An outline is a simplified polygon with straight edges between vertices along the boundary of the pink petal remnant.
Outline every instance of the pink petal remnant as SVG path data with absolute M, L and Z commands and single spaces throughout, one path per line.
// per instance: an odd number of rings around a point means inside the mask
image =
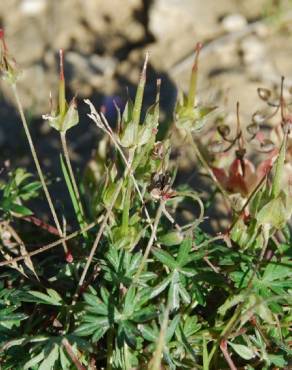
M 195 50 L 195 60 L 192 68 L 194 72 L 198 70 L 198 65 L 199 55 L 201 50 L 203 46 L 204 45 L 200 42 L 199 41 L 196 45 Z
M 7 48 L 5 40 L 5 33 L 3 29 L 1 27 L 0 30 L 0 39 L 2 43 L 4 49 L 4 53 L 7 53 Z
M 68 263 L 72 263 L 74 258 L 73 257 L 73 256 L 70 250 L 68 250 L 68 252 L 66 254 L 66 260 Z

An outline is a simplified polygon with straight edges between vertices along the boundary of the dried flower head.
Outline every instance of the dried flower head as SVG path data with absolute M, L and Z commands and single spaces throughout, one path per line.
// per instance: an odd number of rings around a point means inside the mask
M 7 46 L 5 40 L 4 30 L 0 28 L 0 74 L 3 79 L 13 84 L 17 81 L 19 74 L 19 70 L 16 63 L 15 59 L 9 54 Z

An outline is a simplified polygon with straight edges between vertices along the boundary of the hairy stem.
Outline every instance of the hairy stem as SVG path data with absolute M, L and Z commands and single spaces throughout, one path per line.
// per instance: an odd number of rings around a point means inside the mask
M 52 216 L 60 237 L 63 237 L 63 233 L 56 213 L 49 191 L 45 182 L 44 176 L 39 162 L 30 132 L 28 126 L 24 113 L 23 109 L 18 93 L 17 89 L 16 84 L 12 84 L 12 89 L 17 105 L 23 126 L 30 148 L 35 165 L 47 200 Z M 66 254 L 68 250 L 65 240 L 61 243 L 63 244 L 64 251 Z

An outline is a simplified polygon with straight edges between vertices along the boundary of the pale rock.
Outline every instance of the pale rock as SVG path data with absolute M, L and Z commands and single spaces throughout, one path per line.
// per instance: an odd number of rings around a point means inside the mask
M 86 1 L 80 0 L 79 3 L 82 15 L 82 16 L 90 26 L 97 34 L 110 39 L 114 35 L 123 35 L 128 38 L 129 41 L 134 42 L 140 40 L 144 35 L 144 31 L 139 22 L 134 19 L 133 15 L 142 9 L 142 0 L 127 0 L 122 3 L 121 0 L 113 0 L 109 1 L 99 0 L 91 0 Z
M 243 59 L 246 64 L 250 64 L 256 62 L 261 59 L 263 59 L 266 53 L 266 50 L 264 45 L 262 41 L 261 41 L 255 36 L 249 36 L 245 38 L 244 38 L 241 43 L 241 48 L 243 55 Z
M 22 0 L 20 4 L 20 12 L 28 16 L 37 16 L 41 14 L 45 10 L 47 5 L 47 1 L 45 0 Z
M 116 62 L 113 58 L 104 56 L 102 57 L 96 54 L 94 54 L 88 58 L 78 53 L 74 52 L 66 52 L 66 62 L 70 65 L 71 69 L 71 73 L 70 84 L 73 90 L 78 91 L 79 95 L 88 96 L 92 92 L 92 88 L 99 88 L 103 84 L 105 80 L 110 79 L 114 73 L 116 66 Z
M 239 31 L 245 28 L 247 24 L 247 20 L 246 19 L 242 14 L 236 13 L 234 14 L 230 14 L 223 18 L 222 22 L 222 26 L 225 31 L 230 33 Z

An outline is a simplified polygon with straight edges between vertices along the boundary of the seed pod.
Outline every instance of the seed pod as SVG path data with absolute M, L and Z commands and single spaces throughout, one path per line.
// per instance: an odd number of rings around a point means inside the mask
M 269 139 L 264 139 L 260 144 L 261 151 L 265 153 L 271 152 L 275 147 L 274 143 Z
M 224 151 L 224 143 L 221 141 L 214 141 L 209 144 L 209 151 L 214 154 L 219 153 Z
M 271 90 L 264 88 L 258 88 L 257 91 L 260 98 L 264 101 L 268 101 L 268 100 L 271 96 Z
M 218 126 L 217 129 L 218 133 L 224 138 L 226 138 L 230 133 L 230 127 L 226 125 L 222 124 Z
M 247 132 L 251 135 L 254 136 L 258 133 L 260 128 L 258 124 L 257 123 L 253 123 L 249 125 L 246 128 Z

